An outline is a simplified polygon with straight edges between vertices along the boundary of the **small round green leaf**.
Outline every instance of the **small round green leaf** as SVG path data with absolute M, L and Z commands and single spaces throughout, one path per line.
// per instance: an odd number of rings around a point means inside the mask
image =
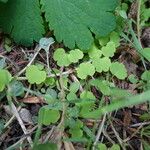
M 95 59 L 92 64 L 95 66 L 96 71 L 100 73 L 104 71 L 104 72 L 108 72 L 111 65 L 111 60 L 107 57 L 102 57 L 104 58 Z
M 120 146 L 117 144 L 113 144 L 113 146 L 109 149 L 112 150 L 120 150 Z
M 44 125 L 50 125 L 51 123 L 55 123 L 59 120 L 60 116 L 60 114 L 59 110 L 54 110 L 50 109 L 47 107 L 42 107 L 39 112 L 39 123 L 40 123 Z
M 119 33 L 118 33 L 114 31 L 110 34 L 110 41 L 111 41 L 115 43 L 115 47 L 118 47 L 120 44 L 120 40 Z
M 85 79 L 89 76 L 93 76 L 95 72 L 95 67 L 90 63 L 84 63 L 80 64 L 80 65 L 77 69 L 77 74 L 80 79 Z
M 98 145 L 98 150 L 107 150 L 107 148 L 105 144 L 101 143 L 99 144 Z
M 123 80 L 124 79 L 127 77 L 127 71 L 125 67 L 122 63 L 116 62 L 114 64 L 113 62 L 110 68 L 111 73 L 119 79 Z
M 76 50 L 71 50 L 68 55 L 68 57 L 69 61 L 73 63 L 77 63 L 79 60 L 83 58 L 83 56 L 84 56 L 82 51 L 78 49 L 74 49 Z
M 72 128 L 69 130 L 69 134 L 70 133 L 72 138 L 81 138 L 83 135 L 83 130 L 79 128 Z
M 45 81 L 46 77 L 46 72 L 44 71 L 39 70 L 39 68 L 37 66 L 33 65 L 29 66 L 26 70 L 26 76 L 29 82 L 29 83 L 34 84 L 34 83 L 39 84 L 40 84 Z
M 57 60 L 57 65 L 61 67 L 64 66 L 68 66 L 72 63 L 69 61 L 68 55 L 66 54 L 64 49 L 63 48 L 59 48 L 55 50 L 54 55 L 53 57 L 56 62 Z
M 107 43 L 107 45 L 103 47 L 102 48 L 102 54 L 107 57 L 113 57 L 116 50 L 116 47 L 114 42 L 110 41 L 111 42 Z
M 99 49 L 94 45 L 93 45 L 88 52 L 88 54 L 91 59 L 100 58 L 102 55 L 102 51 Z

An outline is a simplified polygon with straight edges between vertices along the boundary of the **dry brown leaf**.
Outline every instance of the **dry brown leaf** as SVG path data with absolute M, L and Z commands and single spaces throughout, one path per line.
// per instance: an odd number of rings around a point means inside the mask
M 18 101 L 21 102 L 31 104 L 37 104 L 46 103 L 46 102 L 43 98 L 39 97 L 29 97 L 25 98 Z

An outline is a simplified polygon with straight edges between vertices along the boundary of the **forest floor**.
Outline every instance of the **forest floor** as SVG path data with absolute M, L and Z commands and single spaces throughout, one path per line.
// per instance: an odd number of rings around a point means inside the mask
M 80 86 L 77 95 L 88 89 L 98 100 L 102 94 L 93 86 L 89 88 L 88 85 L 90 78 L 82 81 L 77 76 L 73 65 L 59 68 L 53 58 L 54 51 L 58 48 L 64 48 L 66 47 L 62 44 L 56 42 L 50 46 L 49 61 L 50 67 L 54 73 L 50 74 L 50 81 L 45 85 L 41 84 L 37 86 L 33 84 L 29 84 L 24 76 L 19 76 L 18 81 L 21 85 L 13 85 L 12 87 L 15 92 L 21 92 L 22 84 L 24 88 L 23 94 L 18 96 L 13 96 L 13 110 L 10 109 L 8 98 L 5 91 L 0 93 L 0 149 L 2 150 L 9 149 L 7 150 L 16 149 L 30 149 L 34 140 L 35 135 L 38 133 L 37 129 L 41 129 L 40 137 L 37 139 L 42 143 L 50 142 L 55 143 L 64 150 L 75 150 L 94 149 L 93 144 L 102 143 L 97 149 L 104 150 L 108 148 L 111 150 L 116 150 L 120 149 L 127 150 L 150 150 L 150 109 L 149 102 L 137 105 L 126 107 L 104 115 L 98 119 L 86 119 L 79 117 L 79 119 L 85 124 L 81 127 L 83 131 L 78 130 L 78 128 L 74 128 L 74 132 L 72 132 L 66 126 L 61 133 L 58 129 L 61 124 L 62 118 L 55 123 L 47 126 L 38 127 L 38 114 L 41 107 L 45 106 L 47 102 L 39 94 L 44 94 L 48 91 L 55 97 L 63 92 L 58 88 L 62 86 L 60 78 L 64 76 L 64 90 L 68 92 L 69 85 L 74 82 L 80 82 Z M 148 61 L 142 62 L 140 56 L 134 47 L 121 39 L 115 55 L 111 59 L 123 63 L 127 69 L 128 77 L 124 80 L 120 80 L 114 77 L 111 80 L 115 87 L 127 91 L 133 95 L 140 94 L 148 89 L 150 82 L 146 81 L 141 77 L 145 71 L 150 69 L 150 64 Z M 19 72 L 25 69 L 35 55 L 38 43 L 31 47 L 27 47 L 19 46 L 11 41 L 7 36 L 2 33 L 0 35 L 0 68 L 6 67 L 12 75 L 24 74 Z M 139 40 L 143 48 L 150 48 L 150 27 L 146 26 L 142 26 L 140 30 L 140 38 Z M 40 67 L 47 66 L 47 56 L 45 51 L 40 51 L 34 59 L 34 63 Z M 136 20 L 137 15 L 136 4 L 132 2 L 128 11 L 128 15 L 131 18 Z M 80 134 L 81 131 L 85 138 L 75 138 L 69 139 L 71 134 Z M 106 104 L 111 102 L 109 96 L 103 96 L 104 100 Z M 68 140 L 59 141 L 61 136 Z M 135 25 L 134 30 L 137 33 Z M 105 78 L 105 74 L 101 75 Z M 150 71 L 149 73 L 149 80 L 150 78 Z M 99 74 L 95 75 L 99 77 Z M 56 148 L 49 148 L 52 149 Z

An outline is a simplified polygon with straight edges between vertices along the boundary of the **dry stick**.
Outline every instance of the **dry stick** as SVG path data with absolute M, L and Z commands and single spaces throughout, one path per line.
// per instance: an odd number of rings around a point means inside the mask
M 12 122 L 15 118 L 15 116 L 14 114 L 4 126 L 4 128 L 7 128 Z M 27 91 L 24 97 L 24 98 L 28 97 L 29 92 Z M 20 105 L 17 109 L 17 111 L 20 111 L 22 107 Z M 30 84 L 28 90 L 29 88 L 30 90 L 31 86 Z
M 139 126 L 135 132 L 129 137 L 128 137 L 122 141 L 126 142 L 132 139 L 139 131 L 143 126 L 142 124 L 141 126 Z
M 73 145 L 70 141 L 68 142 L 64 141 L 64 146 L 65 150 L 75 150 L 74 146 Z
M 23 142 L 26 138 L 27 137 L 24 137 L 22 138 L 12 145 L 5 150 L 8 150 L 13 149 L 19 144 Z
M 62 75 L 63 76 L 71 74 L 75 71 L 71 69 L 70 70 L 60 73 L 55 74 L 51 74 L 46 77 L 57 77 L 55 76 L 60 77 Z M 25 77 L 17 77 L 17 80 L 27 80 L 27 78 Z
M 102 133 L 103 131 L 104 136 L 107 138 L 110 143 L 115 144 L 115 143 L 110 137 L 104 128 L 103 127 Z
M 139 123 L 135 124 L 129 126 L 132 127 L 137 127 L 143 125 L 141 126 L 149 125 L 150 123 L 150 121 L 148 122 Z
M 98 132 L 96 136 L 96 138 L 94 143 L 92 149 L 95 150 L 95 147 L 97 144 L 101 135 L 104 125 L 106 118 L 106 112 L 103 117 L 103 119 L 99 127 Z
M 123 145 L 123 140 L 122 140 L 117 132 L 114 127 L 111 121 L 110 120 L 111 127 L 117 139 L 121 146 L 123 150 L 126 150 L 124 146 Z
M 25 135 L 29 134 L 28 133 L 26 128 L 21 118 L 20 117 L 16 107 L 13 103 L 12 101 L 11 104 L 12 111 L 16 117 Z M 27 139 L 31 146 L 31 148 L 33 143 L 31 137 L 29 136 L 28 135 Z
M 64 141 L 64 149 L 67 150 L 75 150 L 74 146 L 71 141 Z M 66 134 L 64 134 L 64 138 L 67 139 L 68 139 L 68 135 Z
M 52 134 L 55 128 L 55 127 L 54 125 L 48 133 L 43 143 L 46 143 L 48 141 Z
M 7 128 L 12 122 L 15 118 L 15 116 L 14 114 L 4 126 L 4 128 Z M 20 111 L 21 107 L 20 105 L 17 109 L 17 111 Z
M 28 66 L 29 67 L 31 65 L 37 56 L 41 49 L 42 48 L 38 45 L 35 49 L 36 52 L 31 60 L 27 65 L 27 66 L 20 71 L 17 75 L 18 76 L 19 76 L 23 73 L 24 73 Z
M 74 82 L 78 82 L 81 83 L 79 81 L 76 76 L 72 74 L 71 77 Z M 79 88 L 80 92 L 83 92 L 83 88 L 80 83 L 80 89 Z

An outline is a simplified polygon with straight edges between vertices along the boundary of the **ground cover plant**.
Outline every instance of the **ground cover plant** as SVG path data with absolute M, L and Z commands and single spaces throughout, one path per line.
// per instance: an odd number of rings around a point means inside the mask
M 150 150 L 150 139 L 149 135 L 150 129 L 149 115 L 150 89 L 150 30 L 150 4 L 149 0 L 83 0 L 32 0 L 28 1 L 24 0 L 0 0 L 0 117 L 0 149 L 4 149 L 11 150 L 15 149 L 54 150 L 74 150 L 78 149 L 97 150 L 143 150 Z

